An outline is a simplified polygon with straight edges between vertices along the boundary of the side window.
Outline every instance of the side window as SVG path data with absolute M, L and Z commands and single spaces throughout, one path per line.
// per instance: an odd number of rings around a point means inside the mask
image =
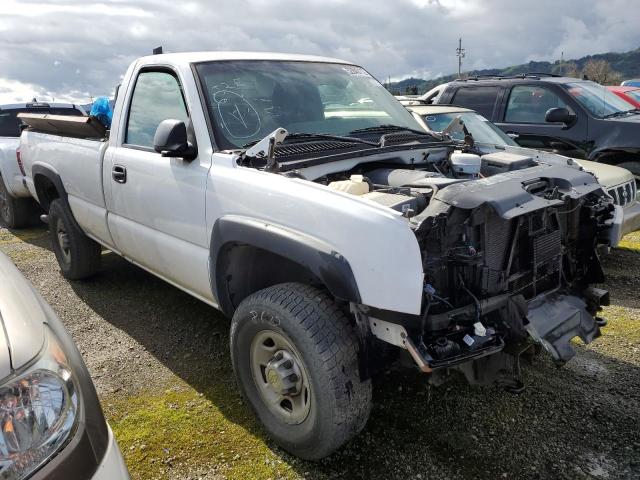
M 506 110 L 504 121 L 508 123 L 525 123 L 542 124 L 546 123 L 545 118 L 546 113 L 549 109 L 561 107 L 566 108 L 566 104 L 553 92 L 549 89 L 544 87 L 527 85 L 516 85 L 511 91 Z
M 125 139 L 125 144 L 153 148 L 153 141 L 156 129 L 163 120 L 170 119 L 177 119 L 187 122 L 188 116 L 180 86 L 176 77 L 168 72 L 148 71 L 139 74 L 137 79 L 132 97 Z
M 466 88 L 459 88 L 455 93 L 451 102 L 453 104 L 475 110 L 483 116 L 489 119 L 493 117 L 494 108 L 500 90 L 499 87 L 485 86 L 474 86 Z

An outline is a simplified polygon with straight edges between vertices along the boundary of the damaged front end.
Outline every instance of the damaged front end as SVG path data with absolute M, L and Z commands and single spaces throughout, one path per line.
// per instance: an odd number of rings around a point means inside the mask
M 602 305 L 608 305 L 608 293 L 590 286 L 605 281 L 598 254 L 598 245 L 610 243 L 618 212 L 609 198 L 590 175 L 580 170 L 561 166 L 540 165 L 533 168 L 496 175 L 490 178 L 447 186 L 435 194 L 425 210 L 411 220 L 422 251 L 425 279 L 422 313 L 418 322 L 404 322 L 397 345 L 407 348 L 422 371 L 431 372 L 431 382 L 442 383 L 452 369 L 461 371 L 470 383 L 483 384 L 516 378 L 520 355 L 543 345 L 561 365 L 575 355 L 570 339 L 578 336 L 586 344 L 599 336 L 601 320 L 596 316 Z M 379 329 L 389 327 L 386 321 L 371 319 L 373 335 L 384 335 Z

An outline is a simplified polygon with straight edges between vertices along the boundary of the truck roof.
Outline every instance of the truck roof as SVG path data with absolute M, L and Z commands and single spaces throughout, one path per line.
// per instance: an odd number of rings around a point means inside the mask
M 138 59 L 138 65 L 152 64 L 156 64 L 164 62 L 169 62 L 173 64 L 188 64 L 200 62 L 234 60 L 265 60 L 288 61 L 321 62 L 329 63 L 352 64 L 349 62 L 334 58 L 310 55 L 278 53 L 272 52 L 253 52 L 231 51 L 207 51 L 203 52 L 192 52 L 172 53 L 146 56 Z

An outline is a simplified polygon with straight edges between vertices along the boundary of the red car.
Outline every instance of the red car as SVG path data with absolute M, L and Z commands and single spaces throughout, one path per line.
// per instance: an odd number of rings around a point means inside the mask
M 605 88 L 607 88 L 626 101 L 635 107 L 640 109 L 640 87 L 634 86 L 609 86 Z

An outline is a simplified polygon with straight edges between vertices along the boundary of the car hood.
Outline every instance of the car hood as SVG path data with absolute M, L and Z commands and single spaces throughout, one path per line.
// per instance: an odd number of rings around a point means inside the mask
M 574 160 L 587 171 L 594 174 L 598 180 L 600 184 L 607 188 L 607 189 L 633 180 L 634 178 L 633 174 L 626 169 L 620 167 L 579 159 L 581 160 Z
M 2 326 L 0 333 L 0 379 L 9 375 L 12 371 L 23 366 L 35 357 L 41 350 L 44 342 L 46 317 L 41 305 L 39 298 L 29 283 L 6 255 L 0 253 L 0 322 Z

